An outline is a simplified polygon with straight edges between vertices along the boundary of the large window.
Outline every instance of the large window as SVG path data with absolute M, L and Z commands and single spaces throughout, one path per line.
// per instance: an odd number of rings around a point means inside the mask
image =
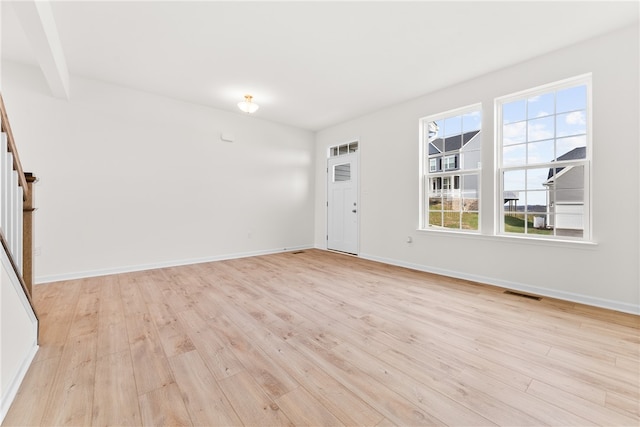
M 497 123 L 497 141 L 499 177 L 500 233 L 567 239 L 588 239 L 590 235 L 589 182 L 590 152 L 590 77 L 582 77 L 546 87 L 501 98 L 496 101 Z
M 421 189 L 421 229 L 479 231 L 479 212 L 480 194 L 479 179 L 481 151 L 481 110 L 479 105 L 429 117 L 421 119 L 421 174 L 422 178 Z

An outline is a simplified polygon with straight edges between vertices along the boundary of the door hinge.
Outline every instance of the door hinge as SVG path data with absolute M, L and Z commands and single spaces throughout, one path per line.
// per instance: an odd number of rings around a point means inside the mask
M 328 202 L 327 200 L 326 205 L 328 208 Z
M 326 236 L 326 240 L 328 240 L 328 233 Z

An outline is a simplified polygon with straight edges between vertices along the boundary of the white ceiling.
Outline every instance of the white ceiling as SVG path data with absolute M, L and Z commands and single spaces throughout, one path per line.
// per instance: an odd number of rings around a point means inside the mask
M 248 92 L 261 107 L 255 116 L 309 130 L 317 130 L 389 106 L 574 43 L 638 22 L 638 1 L 496 2 L 342 2 L 86 1 L 54 1 L 51 6 L 70 74 L 102 80 L 224 110 L 237 111 L 236 103 Z M 33 64 L 37 62 L 12 8 L 4 1 L 2 7 L 2 59 Z

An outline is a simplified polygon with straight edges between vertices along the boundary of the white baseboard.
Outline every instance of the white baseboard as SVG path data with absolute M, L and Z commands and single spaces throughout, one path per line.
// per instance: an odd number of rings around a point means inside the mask
M 313 248 L 313 245 L 304 245 L 298 246 L 247 252 L 227 254 L 199 258 L 176 260 L 154 263 L 112 268 L 85 271 L 54 275 L 36 276 L 35 283 L 39 284 L 101 276 L 125 273 L 186 265 L 250 257 L 254 256 L 265 255 Z
M 627 303 L 556 290 L 552 289 L 539 287 L 482 276 L 469 274 L 418 264 L 410 263 L 394 259 L 387 258 L 366 254 L 359 254 L 361 258 L 420 271 L 496 286 L 503 288 L 569 301 L 631 314 L 640 315 L 640 306 Z
M 0 407 L 0 424 L 2 423 L 8 412 L 10 407 L 18 392 L 20 386 L 38 350 L 39 346 L 34 341 L 34 345 L 26 356 L 11 382 L 6 393 L 1 396 Z

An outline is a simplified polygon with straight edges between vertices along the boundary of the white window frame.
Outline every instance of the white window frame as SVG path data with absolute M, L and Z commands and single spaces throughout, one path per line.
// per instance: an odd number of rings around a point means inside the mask
M 495 116 L 495 137 L 496 179 L 497 184 L 495 229 L 497 234 L 504 236 L 515 236 L 528 239 L 549 240 L 565 240 L 591 242 L 592 236 L 592 207 L 591 198 L 592 189 L 591 185 L 592 179 L 591 173 L 592 155 L 592 83 L 591 73 L 556 82 L 504 96 L 494 100 Z M 502 157 L 503 149 L 503 125 L 502 106 L 512 102 L 529 98 L 533 96 L 542 95 L 585 84 L 587 93 L 586 100 L 586 155 L 584 159 L 566 161 L 529 164 L 529 163 L 513 166 L 504 166 Z M 563 166 L 584 166 L 584 180 L 583 221 L 584 227 L 582 237 L 558 236 L 555 230 L 552 235 L 543 235 L 524 233 L 510 233 L 505 231 L 504 183 L 503 178 L 505 172 L 520 170 L 525 170 L 558 167 Z M 554 141 L 557 136 L 554 132 Z
M 419 119 L 420 151 L 420 155 L 419 208 L 419 231 L 472 234 L 476 235 L 481 234 L 482 212 L 482 197 L 481 193 L 482 183 L 482 171 L 479 163 L 477 168 L 466 170 L 446 170 L 444 164 L 444 158 L 442 161 L 442 170 L 437 169 L 433 171 L 430 166 L 433 158 L 429 158 L 426 126 L 430 122 L 441 120 L 451 117 L 477 112 L 483 113 L 482 103 L 476 103 L 467 106 L 423 117 Z M 430 189 L 430 178 L 444 177 L 448 177 L 451 183 L 452 190 L 454 185 L 454 175 L 458 175 L 461 181 L 465 175 L 474 175 L 477 180 L 477 201 L 478 228 L 474 230 L 459 228 L 432 228 L 426 218 L 430 211 L 425 207 L 428 202 L 428 198 L 424 193 Z M 433 172 L 439 172 L 430 176 L 429 176 Z
M 438 170 L 438 158 L 430 158 L 429 161 L 429 172 L 437 172 Z

